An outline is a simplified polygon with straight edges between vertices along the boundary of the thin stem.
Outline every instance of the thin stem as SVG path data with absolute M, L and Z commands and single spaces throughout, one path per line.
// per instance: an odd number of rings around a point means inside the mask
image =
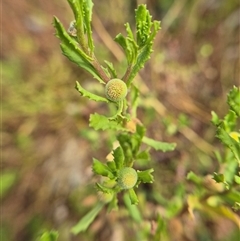
M 132 65 L 128 65 L 128 67 L 122 79 L 127 85 L 129 87 L 128 79 L 131 73 L 132 69 Z
M 110 79 L 111 78 L 107 76 L 107 75 L 102 68 L 102 67 L 95 56 L 92 57 L 94 58 L 92 64 L 94 68 L 95 68 L 99 75 L 106 84 Z

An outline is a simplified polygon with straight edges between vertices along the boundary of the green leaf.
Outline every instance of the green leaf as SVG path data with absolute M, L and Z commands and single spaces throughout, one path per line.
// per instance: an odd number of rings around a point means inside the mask
M 126 55 L 127 61 L 129 65 L 131 65 L 136 62 L 138 47 L 134 39 L 134 37 L 131 29 L 129 24 L 127 22 L 125 25 L 127 33 L 127 37 L 125 38 L 121 33 L 116 36 L 114 40 L 122 47 Z
M 124 164 L 124 154 L 123 150 L 121 146 L 118 147 L 113 151 L 114 161 L 118 170 L 122 168 Z
M 240 210 L 240 202 L 235 202 L 233 207 L 231 208 L 236 212 Z
M 75 87 L 78 92 L 84 97 L 86 97 L 90 99 L 91 100 L 99 102 L 107 102 L 107 103 L 109 102 L 108 99 L 105 98 L 91 93 L 92 92 L 89 92 L 82 87 L 78 81 L 76 81 L 76 83 Z
M 131 204 L 136 205 L 139 203 L 138 197 L 137 196 L 133 188 L 128 190 L 129 196 L 131 203 Z
M 136 159 L 140 161 L 149 161 L 151 158 L 149 152 L 149 150 L 145 150 L 137 154 Z
M 129 134 L 123 133 L 122 133 L 117 136 L 117 141 L 118 139 L 119 143 L 123 150 L 125 159 L 124 160 L 124 165 L 127 166 L 131 165 L 133 160 L 133 155 L 131 145 L 129 143 Z
M 160 28 L 160 21 L 153 21 L 152 23 L 151 17 L 148 10 L 146 9 L 146 5 L 139 5 L 135 16 L 137 31 L 136 41 L 133 34 L 133 33 L 128 23 L 124 26 L 126 26 L 127 37 L 124 37 L 121 33 L 116 36 L 115 40 L 123 49 L 125 53 L 128 63 L 128 67 L 124 76 L 124 80 L 125 80 L 128 87 L 130 86 L 134 78 L 141 68 L 143 68 L 146 62 L 150 57 L 151 52 L 152 53 L 152 49 L 153 41 L 157 33 Z
M 202 184 L 202 178 L 196 175 L 194 172 L 190 171 L 187 175 L 187 180 L 189 180 L 195 183 L 196 184 Z
M 146 144 L 155 149 L 156 150 L 160 150 L 164 152 L 169 151 L 171 151 L 175 149 L 176 145 L 175 143 L 169 143 L 157 141 L 147 137 L 143 137 L 142 141 Z
M 127 193 L 125 193 L 123 197 L 124 201 L 125 204 L 127 208 L 129 213 L 133 220 L 137 223 L 141 223 L 142 221 L 142 217 L 140 212 L 137 206 L 136 205 L 132 205 L 130 198 L 130 195 L 128 191 Z
M 101 78 L 100 76 L 92 64 L 93 58 L 89 56 L 81 49 L 80 49 L 78 44 L 74 39 L 70 37 L 57 17 L 54 17 L 54 21 L 53 24 L 56 30 L 56 35 L 61 41 L 60 48 L 61 46 L 62 52 L 68 59 L 87 71 L 95 78 L 101 83 L 105 83 Z
M 225 180 L 225 178 L 223 174 L 219 174 L 215 172 L 214 173 L 213 180 L 214 180 L 218 183 L 222 183 L 226 185 L 224 186 L 228 189 L 229 189 L 229 185 Z
M 166 223 L 162 217 L 161 219 L 161 217 L 158 213 L 157 218 L 157 227 L 156 231 L 154 235 L 153 241 L 157 241 L 161 240 L 161 238 L 164 232 L 166 232 Z
M 108 205 L 108 212 L 112 211 L 113 210 L 117 210 L 118 208 L 118 200 L 116 194 L 115 194 L 112 199 L 110 203 Z
M 113 64 L 108 61 L 105 60 L 104 62 L 106 63 L 107 67 L 108 70 L 111 76 L 111 79 L 116 78 L 117 78 L 117 74 L 115 68 L 114 70 Z
M 225 131 L 230 132 L 233 130 L 234 130 L 234 129 L 236 125 L 237 116 L 235 112 L 231 110 L 230 110 L 224 118 L 221 128 L 222 127 Z
M 93 159 L 93 163 L 92 168 L 94 173 L 100 175 L 108 177 L 111 179 L 115 178 L 114 177 L 114 174 L 112 173 L 110 168 L 106 165 L 94 158 Z
M 238 87 L 234 86 L 232 90 L 229 92 L 228 97 L 228 103 L 230 107 L 230 109 L 234 111 L 236 113 L 239 118 L 240 116 L 240 87 Z
M 225 179 L 223 174 L 214 173 L 214 175 L 213 179 L 218 183 L 222 183 L 226 180 Z
M 218 116 L 214 111 L 211 111 L 212 117 L 211 122 L 216 126 L 218 126 L 221 122 L 221 121 Z
M 115 172 L 117 168 L 116 169 L 116 165 L 114 161 L 109 161 L 106 163 L 109 168 L 110 168 L 112 172 Z
M 139 103 L 139 91 L 137 87 L 132 84 L 131 89 L 131 107 L 132 117 L 136 118 L 137 116 L 137 110 Z
M 39 241 L 57 241 L 58 237 L 59 236 L 57 231 L 51 231 L 49 232 L 47 231 L 43 233 L 40 238 L 36 239 Z
M 84 216 L 76 225 L 72 227 L 71 232 L 75 235 L 76 235 L 81 232 L 85 231 L 94 220 L 99 213 L 102 209 L 104 207 L 104 203 L 100 202 L 96 204 L 93 209 Z
M 135 15 L 137 31 L 137 43 L 140 47 L 144 45 L 148 39 L 148 38 L 151 33 L 151 28 L 153 24 L 151 20 L 152 18 L 152 17 L 146 7 L 146 5 L 139 5 L 137 9 L 136 11 L 135 9 Z
M 153 175 L 151 173 L 155 170 L 152 168 L 147 170 L 141 171 L 137 171 L 138 176 L 138 180 L 144 183 L 153 183 L 154 179 Z
M 235 182 L 240 185 L 240 176 L 235 175 L 234 178 Z
M 219 138 L 232 152 L 237 161 L 240 161 L 240 146 L 238 142 L 234 139 L 220 126 L 217 130 L 217 138 Z
M 109 120 L 106 116 L 100 115 L 96 113 L 90 115 L 90 122 L 89 126 L 92 127 L 96 130 L 105 130 L 109 129 L 120 130 L 125 131 L 126 129 L 121 126 L 117 121 L 113 120 Z
M 113 191 L 113 189 L 108 187 L 106 187 L 100 184 L 101 183 L 96 183 L 96 189 L 99 191 L 106 193 L 112 193 Z
M 93 4 L 91 0 L 82 0 L 83 4 L 84 18 L 85 28 L 88 40 L 88 48 L 90 49 L 90 53 L 91 57 L 94 51 L 94 45 L 92 35 L 91 25 L 92 15 L 92 10 Z

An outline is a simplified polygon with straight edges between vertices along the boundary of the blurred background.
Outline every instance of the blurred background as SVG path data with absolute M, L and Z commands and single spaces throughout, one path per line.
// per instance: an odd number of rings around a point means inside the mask
M 137 240 L 132 232 L 137 231 L 127 221 L 127 215 L 122 208 L 118 214 L 102 212 L 86 234 L 74 238 L 68 231 L 95 203 L 96 199 L 91 169 L 92 156 L 104 161 L 111 148 L 108 133 L 102 132 L 97 133 L 88 127 L 89 115 L 94 112 L 107 111 L 106 106 L 82 98 L 74 88 L 76 80 L 84 84 L 87 89 L 95 92 L 99 92 L 99 84 L 89 75 L 70 62 L 62 54 L 52 24 L 53 15 L 57 16 L 67 29 L 74 17 L 66 0 L 20 1 L 2 1 L 1 71 L 2 75 L 2 148 L 1 177 L 2 181 L 1 204 L 2 215 L 1 232 L 2 241 L 33 241 L 41 231 L 48 229 L 57 229 L 60 233 L 60 241 L 94 240 L 99 241 L 108 240 L 113 241 Z M 221 117 L 227 112 L 226 95 L 233 85 L 239 85 L 239 49 L 240 5 L 238 0 L 119 0 L 94 1 L 93 18 L 93 33 L 96 50 L 96 55 L 101 62 L 106 59 L 112 62 L 121 76 L 124 72 L 125 65 L 123 53 L 112 39 L 119 33 L 125 34 L 124 23 L 129 22 L 134 28 L 134 10 L 140 2 L 146 4 L 154 19 L 161 21 L 162 28 L 155 41 L 154 52 L 144 68 L 135 80 L 142 94 L 139 111 L 139 117 L 148 128 L 148 136 L 162 141 L 178 143 L 175 152 L 164 153 L 152 152 L 155 182 L 152 186 L 143 186 L 142 190 L 146 197 L 142 209 L 143 216 L 150 222 L 153 214 L 158 212 L 168 219 L 167 226 L 168 234 L 164 240 L 188 241 L 205 240 L 218 241 L 237 240 L 237 226 L 230 221 L 198 213 L 195 222 L 190 219 L 187 210 L 179 215 L 168 216 L 166 206 L 161 203 L 160 196 L 173 202 L 179 187 L 184 187 L 185 193 L 191 193 L 192 187 L 186 183 L 186 175 L 191 170 L 202 175 L 211 174 L 219 168 L 212 151 L 222 145 L 215 138 L 215 129 L 210 122 L 212 109 Z

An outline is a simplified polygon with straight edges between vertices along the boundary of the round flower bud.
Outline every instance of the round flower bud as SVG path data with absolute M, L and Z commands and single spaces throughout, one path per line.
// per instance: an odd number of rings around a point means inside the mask
M 112 79 L 106 84 L 105 89 L 105 94 L 108 99 L 114 102 L 118 102 L 122 100 L 126 97 L 127 93 L 127 88 L 126 83 L 119 79 Z
M 118 174 L 118 185 L 123 189 L 129 189 L 134 187 L 137 182 L 138 178 L 137 172 L 133 168 L 129 167 L 125 167 L 121 169 Z
M 108 203 L 112 201 L 113 197 L 113 193 L 108 193 L 100 192 L 99 190 L 98 195 L 98 197 L 100 201 L 104 203 Z

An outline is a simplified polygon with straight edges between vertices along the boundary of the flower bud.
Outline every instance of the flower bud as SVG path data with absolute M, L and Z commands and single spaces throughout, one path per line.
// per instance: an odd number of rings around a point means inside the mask
M 121 169 L 118 174 L 118 185 L 123 189 L 129 189 L 134 187 L 137 182 L 138 178 L 138 176 L 136 170 L 130 167 L 125 167 Z
M 122 100 L 126 97 L 127 93 L 127 88 L 126 83 L 119 79 L 112 79 L 106 84 L 105 89 L 105 94 L 108 99 L 114 102 L 118 102 Z

